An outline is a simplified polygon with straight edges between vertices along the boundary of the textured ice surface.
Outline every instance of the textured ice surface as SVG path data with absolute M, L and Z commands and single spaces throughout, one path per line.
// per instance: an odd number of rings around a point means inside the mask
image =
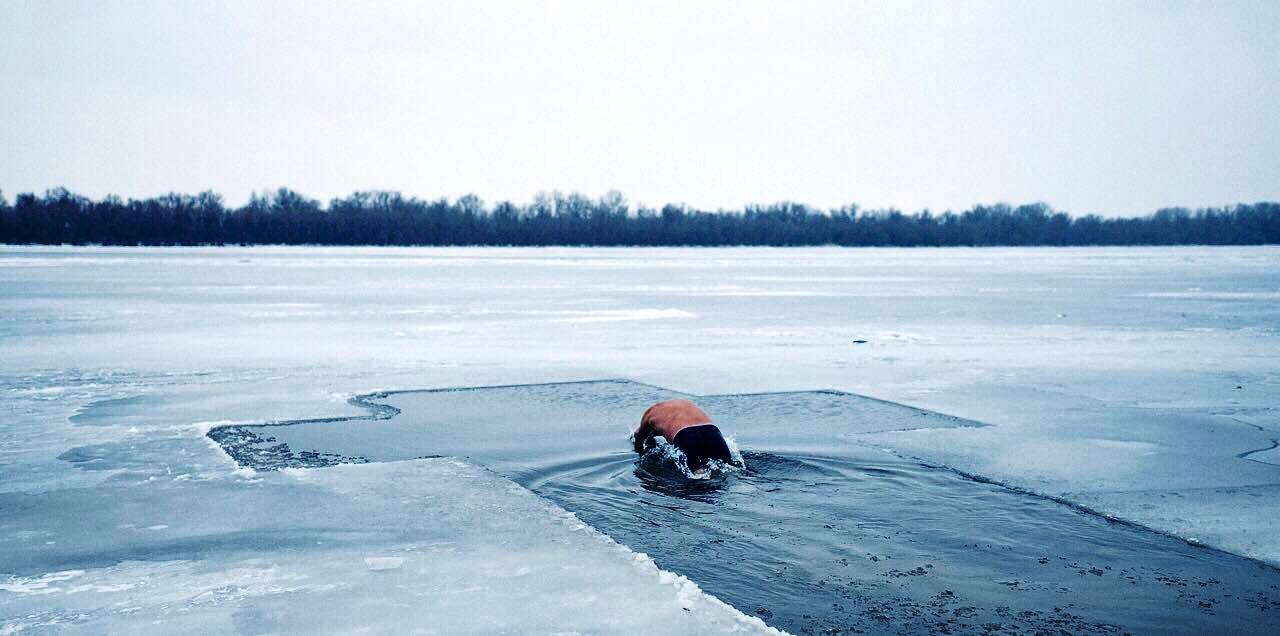
M 0 547 L 8 577 L 0 580 L 0 630 L 6 633 L 69 627 L 93 633 L 151 630 L 169 633 L 413 631 L 428 633 L 554 632 L 566 629 L 595 633 L 766 631 L 758 619 L 743 616 L 680 577 L 659 571 L 648 558 L 627 550 L 560 509 L 511 482 L 455 460 L 437 459 L 316 469 L 290 469 L 281 473 L 104 485 L 93 488 L 0 497 L 6 539 Z
M 202 438 L 211 424 L 357 415 L 347 397 L 374 390 L 626 377 L 699 394 L 831 388 L 870 395 L 993 424 L 989 427 L 858 435 L 860 440 L 1027 488 L 1069 498 L 1255 557 L 1280 560 L 1279 504 L 1270 489 L 1280 482 L 1280 461 L 1269 448 L 1280 430 L 1275 406 L 1280 403 L 1280 248 L 842 250 L 838 249 L 109 249 L 1 247 L 0 257 L 0 494 L 29 497 L 24 518 L 65 519 L 64 498 L 83 491 L 86 510 L 111 511 L 137 500 L 161 510 L 178 507 L 178 492 L 165 484 L 233 479 L 236 467 Z M 162 553 L 188 549 L 164 538 L 172 519 L 156 519 L 132 528 L 101 527 L 104 546 L 46 551 L 47 570 L 30 563 L 21 575 L 28 586 L 77 558 L 112 561 L 126 541 Z M 49 523 L 17 528 L 0 509 L 1 572 L 51 527 Z M 363 559 L 388 555 L 363 553 L 312 576 L 315 585 L 331 585 L 371 572 Z M 105 586 L 125 585 L 136 580 L 126 562 L 81 570 Z M 272 544 L 243 541 L 252 558 L 285 558 Z M 198 521 L 222 528 L 252 528 L 242 515 Z M 349 602 L 376 599 L 379 589 L 348 589 Z M 230 572 L 232 560 L 219 556 L 206 565 Z M 113 497 L 129 487 L 136 498 Z

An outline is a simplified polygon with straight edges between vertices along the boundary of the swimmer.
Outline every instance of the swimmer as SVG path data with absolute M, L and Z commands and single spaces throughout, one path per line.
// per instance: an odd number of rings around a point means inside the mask
M 647 409 L 643 415 L 639 426 L 632 435 L 635 452 L 642 453 L 656 444 L 656 436 L 660 435 L 684 453 L 690 471 L 697 472 L 704 468 L 707 460 L 714 459 L 733 464 L 733 459 L 727 444 L 718 428 L 714 425 L 708 415 L 692 402 L 685 399 L 673 399 L 656 403 Z

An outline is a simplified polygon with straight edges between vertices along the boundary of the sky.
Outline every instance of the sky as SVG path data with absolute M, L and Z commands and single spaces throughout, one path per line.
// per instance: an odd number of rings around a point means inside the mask
M 323 201 L 358 190 L 390 189 L 430 199 L 475 193 L 486 201 L 529 201 L 538 191 L 623 192 L 633 204 L 683 203 L 711 210 L 787 200 L 827 207 L 856 203 L 865 208 L 960 210 L 977 203 L 1041 201 L 1071 213 L 1143 214 L 1164 206 L 1209 206 L 1280 199 L 1280 2 L 706 2 L 457 2 L 359 3 L 6 1 L 0 3 L 0 185 L 6 195 L 61 186 L 94 198 L 113 193 L 127 198 L 213 189 L 238 206 L 253 192 L 286 186 Z

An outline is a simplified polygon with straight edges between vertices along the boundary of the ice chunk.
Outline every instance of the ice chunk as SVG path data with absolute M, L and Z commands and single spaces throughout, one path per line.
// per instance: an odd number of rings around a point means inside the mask
M 58 543 L 50 547 L 9 535 L 0 540 L 0 630 L 72 628 L 89 633 L 137 631 L 279 631 L 302 632 L 400 631 L 416 626 L 444 633 L 576 631 L 594 633 L 773 631 L 760 622 L 707 595 L 683 577 L 667 573 L 544 500 L 491 473 L 454 460 L 430 459 L 265 473 L 255 482 L 232 479 L 104 486 L 87 491 L 46 493 L 39 497 L 8 495 L 0 504 L 7 512 L 6 525 L 41 528 Z M 103 531 L 148 518 L 171 519 L 163 542 L 131 530 Z M 87 505 L 100 498 L 113 501 L 112 507 Z
M 378 571 L 399 569 L 403 565 L 406 560 L 402 557 L 366 557 L 364 561 L 370 571 Z

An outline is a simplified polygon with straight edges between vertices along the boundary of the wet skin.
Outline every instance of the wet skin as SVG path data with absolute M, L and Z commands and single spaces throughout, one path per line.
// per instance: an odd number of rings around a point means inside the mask
M 673 444 L 676 434 L 685 428 L 712 423 L 710 417 L 701 409 L 691 401 L 686 399 L 671 399 L 656 403 L 648 408 L 642 416 L 640 425 L 632 435 L 635 452 L 640 453 L 654 445 L 656 436 L 661 436 L 669 443 Z

